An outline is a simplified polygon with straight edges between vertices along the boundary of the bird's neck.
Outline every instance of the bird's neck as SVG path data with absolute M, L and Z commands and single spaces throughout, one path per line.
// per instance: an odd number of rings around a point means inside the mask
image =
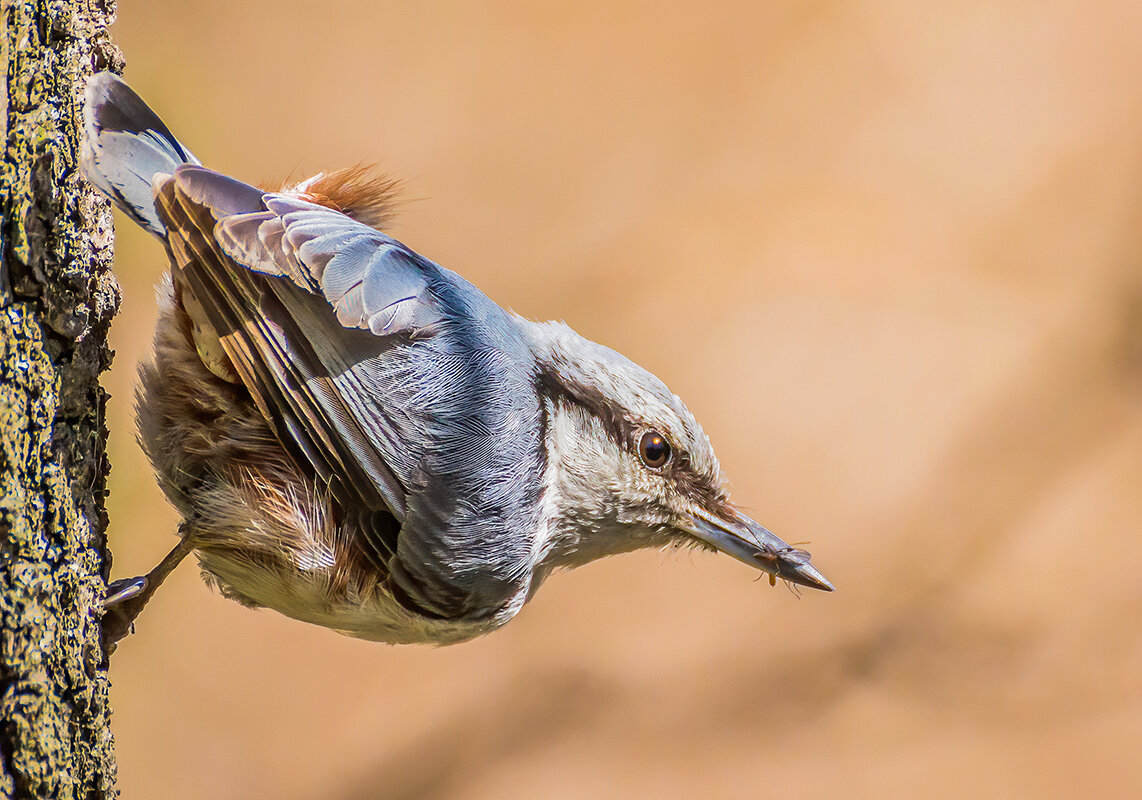
M 545 442 L 547 459 L 544 473 L 540 529 L 537 537 L 532 592 L 553 569 L 576 567 L 605 556 L 633 550 L 646 545 L 632 534 L 630 526 L 621 522 L 613 487 L 599 483 L 598 463 L 607 456 L 591 447 L 600 437 L 591 433 L 590 428 L 600 422 L 576 405 L 545 398 Z

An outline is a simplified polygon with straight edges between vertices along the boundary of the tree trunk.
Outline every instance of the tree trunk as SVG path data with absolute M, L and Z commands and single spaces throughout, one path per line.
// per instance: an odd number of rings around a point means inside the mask
M 7 73 L 0 117 L 6 148 L 0 182 L 0 798 L 103 798 L 116 796 L 106 665 L 100 641 L 99 609 L 109 565 L 104 539 L 106 474 L 104 411 L 106 395 L 97 382 L 113 355 L 106 345 L 107 326 L 118 305 L 118 288 L 110 271 L 112 232 L 109 207 L 88 188 L 78 172 L 83 82 L 94 69 L 121 68 L 121 59 L 105 31 L 114 14 L 113 0 L 3 0 L 2 59 Z

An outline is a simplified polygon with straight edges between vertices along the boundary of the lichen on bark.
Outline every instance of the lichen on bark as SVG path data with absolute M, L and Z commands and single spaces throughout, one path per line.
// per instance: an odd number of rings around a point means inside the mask
M 0 177 L 0 798 L 102 798 L 115 796 L 115 769 L 106 673 L 99 632 L 99 604 L 109 566 L 103 534 L 105 527 L 104 393 L 97 378 L 111 363 L 105 335 L 120 295 L 110 271 L 111 223 L 109 207 L 84 183 L 78 171 L 83 80 L 95 69 L 122 67 L 106 33 L 115 5 L 98 0 L 3 0 L 2 54 L 6 74 L 0 112 L 5 151 Z

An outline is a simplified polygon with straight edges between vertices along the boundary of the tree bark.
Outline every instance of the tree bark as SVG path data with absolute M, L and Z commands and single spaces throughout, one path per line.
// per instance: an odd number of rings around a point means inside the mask
M 117 795 L 105 659 L 100 640 L 99 611 L 110 561 L 105 546 L 105 394 L 97 380 L 112 358 L 105 337 L 120 295 L 111 272 L 112 230 L 109 205 L 95 196 L 78 172 L 83 82 L 94 69 L 121 68 L 121 58 L 105 31 L 114 14 L 113 0 L 3 0 L 2 54 L 6 78 L 0 113 L 5 152 L 0 184 L 0 798 L 103 798 Z

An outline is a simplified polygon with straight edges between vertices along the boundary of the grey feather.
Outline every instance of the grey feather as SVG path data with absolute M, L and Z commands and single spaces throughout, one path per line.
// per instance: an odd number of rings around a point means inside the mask
M 150 232 L 161 237 L 166 232 L 156 212 L 153 199 L 152 179 L 155 174 L 172 173 L 179 164 L 199 162 L 174 136 L 158 116 L 117 76 L 105 72 L 94 75 L 88 82 L 85 92 L 85 137 L 81 153 L 81 168 L 90 182 L 110 198 L 126 213 Z

